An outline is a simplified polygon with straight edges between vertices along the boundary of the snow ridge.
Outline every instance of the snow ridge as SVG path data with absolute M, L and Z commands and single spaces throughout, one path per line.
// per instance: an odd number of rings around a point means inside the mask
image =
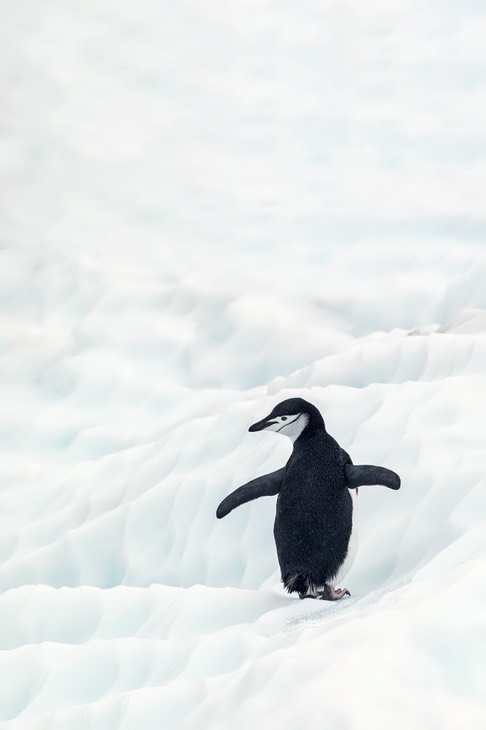
M 481 152 L 484 148 L 484 10 L 475 2 L 386 3 L 304 0 L 298 10 L 289 2 L 195 3 L 53 2 L 13 5 L 0 29 L 2 65 L 2 184 L 0 250 L 0 725 L 4 730 L 221 730 L 322 724 L 331 730 L 485 728 L 485 537 L 484 414 L 486 410 L 486 264 Z M 242 483 L 285 464 L 291 444 L 270 434 L 249 434 L 247 428 L 286 397 L 302 396 L 322 410 L 328 430 L 358 463 L 378 463 L 401 474 L 400 492 L 365 486 L 360 493 L 360 545 L 346 584 L 353 595 L 335 604 L 294 599 L 280 585 L 272 532 L 274 497 L 243 505 L 219 522 L 214 511 L 223 497 Z

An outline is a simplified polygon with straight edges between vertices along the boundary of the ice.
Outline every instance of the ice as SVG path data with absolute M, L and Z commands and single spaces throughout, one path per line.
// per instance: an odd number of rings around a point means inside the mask
M 480 2 L 340 1 L 205 3 L 27 1 L 9 6 L 0 28 L 2 117 L 0 217 L 0 726 L 6 730 L 178 730 L 321 725 L 332 730 L 486 727 L 486 646 L 484 419 L 486 408 L 486 250 L 484 246 L 484 80 L 486 13 Z M 346 583 L 353 596 L 336 603 L 301 601 L 281 590 L 272 531 L 275 497 L 261 498 L 217 521 L 214 511 L 222 498 L 244 482 L 285 465 L 292 444 L 272 433 L 247 433 L 280 399 L 303 396 L 321 409 L 329 431 L 358 463 L 379 464 L 399 472 L 403 487 L 397 492 L 373 486 L 360 489 L 360 545 Z

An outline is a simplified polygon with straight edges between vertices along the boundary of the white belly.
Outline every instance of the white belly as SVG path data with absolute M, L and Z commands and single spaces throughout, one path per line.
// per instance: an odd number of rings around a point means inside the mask
M 349 491 L 351 495 L 353 504 L 352 515 L 352 526 L 347 555 L 343 563 L 335 577 L 330 583 L 333 587 L 338 585 L 348 573 L 352 566 L 357 552 L 358 542 L 358 489 L 350 489 Z

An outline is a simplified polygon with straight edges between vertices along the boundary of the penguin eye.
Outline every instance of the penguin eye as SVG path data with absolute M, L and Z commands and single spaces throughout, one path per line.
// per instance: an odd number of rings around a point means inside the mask
M 287 420 L 287 416 L 282 416 L 281 419 L 282 421 L 286 421 Z

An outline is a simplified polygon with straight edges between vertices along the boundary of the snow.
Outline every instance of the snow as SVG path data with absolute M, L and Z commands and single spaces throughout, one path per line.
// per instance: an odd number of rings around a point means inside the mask
M 330 2 L 274 0 L 223 2 L 29 2 L 11 4 L 0 27 L 2 117 L 0 217 L 0 726 L 6 730 L 178 730 L 321 725 L 331 730 L 486 727 L 486 647 L 484 414 L 486 410 L 486 264 L 484 201 L 486 11 L 480 2 Z M 218 502 L 238 485 L 284 465 L 292 446 L 285 438 L 246 430 L 280 401 L 296 395 L 318 405 L 330 432 L 358 463 L 377 463 L 400 473 L 402 489 L 361 488 L 358 554 L 345 583 L 353 595 L 336 603 L 296 600 L 281 588 L 272 533 L 274 497 L 243 505 L 219 522 L 214 515 Z

